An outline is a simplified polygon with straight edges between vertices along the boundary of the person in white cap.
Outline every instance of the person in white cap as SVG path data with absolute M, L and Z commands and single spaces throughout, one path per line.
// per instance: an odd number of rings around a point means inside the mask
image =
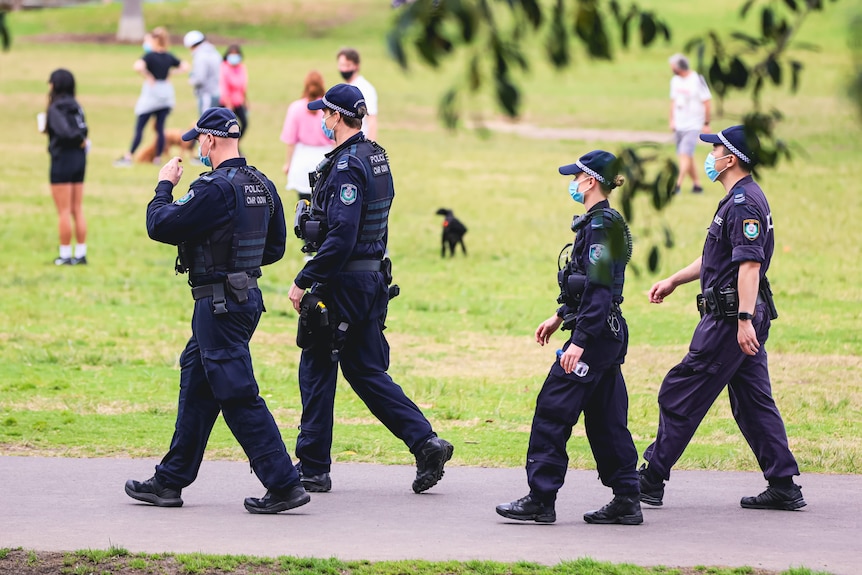
M 219 89 L 222 58 L 215 46 L 208 41 L 203 33 L 197 30 L 192 30 L 185 35 L 184 44 L 192 53 L 192 65 L 189 75 L 189 82 L 193 88 L 197 102 L 199 115 L 209 108 L 218 106 L 220 96 Z

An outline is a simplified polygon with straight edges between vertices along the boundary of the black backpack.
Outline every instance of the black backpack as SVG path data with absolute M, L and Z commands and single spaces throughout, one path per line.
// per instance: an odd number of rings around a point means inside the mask
M 51 130 L 59 142 L 65 146 L 78 146 L 87 139 L 88 132 L 88 128 L 82 108 L 75 102 L 65 103 L 61 106 L 56 107 L 59 113 L 56 118 L 59 120 L 51 124 Z

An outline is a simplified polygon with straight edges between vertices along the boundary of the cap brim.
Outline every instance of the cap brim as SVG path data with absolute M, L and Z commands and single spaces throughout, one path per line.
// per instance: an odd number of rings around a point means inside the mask
M 182 139 L 184 141 L 190 141 L 198 138 L 199 134 L 195 128 L 192 129 L 183 134 Z
M 708 143 L 715 144 L 723 144 L 717 134 L 709 133 L 699 135 L 700 140 Z
M 562 175 L 575 175 L 580 173 L 583 171 L 577 164 L 573 163 L 568 165 L 562 166 L 559 169 L 559 173 Z
M 322 99 L 318 99 L 308 103 L 306 107 L 310 110 L 320 110 L 326 107 Z

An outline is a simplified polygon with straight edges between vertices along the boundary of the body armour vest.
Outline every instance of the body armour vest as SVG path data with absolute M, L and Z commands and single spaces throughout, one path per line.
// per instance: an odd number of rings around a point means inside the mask
M 326 220 L 325 205 L 328 182 L 338 170 L 340 165 L 346 167 L 349 155 L 360 161 L 366 176 L 367 185 L 362 198 L 362 211 L 358 234 L 357 243 L 371 243 L 382 240 L 386 235 L 388 227 L 388 218 L 395 193 L 387 154 L 385 150 L 375 142 L 363 139 L 348 146 L 339 154 L 332 157 L 325 178 L 321 183 L 320 192 L 315 189 L 313 196 L 313 213 L 316 219 Z
M 610 250 L 610 257 L 605 265 L 600 261 L 594 263 L 591 277 L 595 277 L 602 283 L 611 285 L 613 303 L 618 304 L 622 303 L 625 277 L 625 268 L 632 255 L 632 239 L 630 231 L 622 216 L 613 209 L 603 208 L 575 218 L 572 224 L 572 229 L 576 234 L 570 260 L 560 273 L 561 287 L 581 282 L 571 282 L 569 278 L 586 277 L 588 272 L 585 263 L 595 258 L 600 259 L 601 254 L 594 254 L 596 242 L 592 237 L 596 230 L 606 229 L 604 249 Z M 560 302 L 577 307 L 580 302 L 579 297 L 572 299 L 573 294 L 565 291 L 561 295 Z
M 273 208 L 273 200 L 265 179 L 251 166 L 217 169 L 201 177 L 202 181 L 213 182 L 217 179 L 227 180 L 235 194 L 236 216 L 224 225 L 211 231 L 203 241 L 187 246 L 186 253 L 189 257 L 190 282 L 194 285 L 218 282 L 229 273 L 244 271 L 255 277 L 261 276 L 260 267 L 264 253 L 269 222 Z

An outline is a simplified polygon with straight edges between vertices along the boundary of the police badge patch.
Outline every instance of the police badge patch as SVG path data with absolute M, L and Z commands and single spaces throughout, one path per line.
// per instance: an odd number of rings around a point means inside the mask
M 357 188 L 354 184 L 346 183 L 341 185 L 340 192 L 340 198 L 343 204 L 347 206 L 352 205 L 356 201 L 357 197 Z
M 177 199 L 173 204 L 181 206 L 187 203 L 192 199 L 193 199 L 195 194 L 193 190 L 189 190 L 185 195 Z
M 589 260 L 592 264 L 596 264 L 602 257 L 604 253 L 604 244 L 592 244 L 589 249 Z
M 759 220 L 755 219 L 747 219 L 743 221 L 743 233 L 746 238 L 753 241 L 759 236 L 760 230 L 760 225 Z

